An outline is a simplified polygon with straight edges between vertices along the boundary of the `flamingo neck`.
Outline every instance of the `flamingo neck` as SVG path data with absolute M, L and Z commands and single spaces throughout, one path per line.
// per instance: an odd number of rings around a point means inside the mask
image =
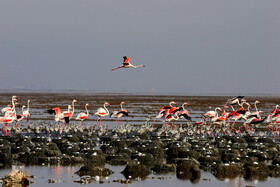
M 252 113 L 250 111 L 250 105 L 248 104 L 247 103 L 248 107 L 248 112 Z
M 104 102 L 104 106 L 103 104 L 105 111 L 106 109 L 107 114 L 109 113 L 108 109 L 106 108 L 106 104 Z
M 27 105 L 27 110 L 29 113 L 29 104 L 30 100 L 28 100 Z
M 73 111 L 72 112 L 72 116 L 74 113 L 74 103 L 75 103 L 73 99 L 72 105 Z
M 122 101 L 120 105 L 121 106 L 121 110 L 123 110 L 123 108 L 122 103 L 123 105 Z
M 185 104 L 184 102 L 182 105 L 183 110 L 185 110 L 184 106 Z
M 15 102 L 13 98 L 12 103 L 12 114 L 13 112 L 16 116 Z
M 258 109 L 256 104 L 258 103 L 256 101 L 255 103 L 255 108 L 257 113 L 258 111 Z
M 87 117 L 89 114 L 87 107 L 87 104 L 85 107 L 87 113 Z

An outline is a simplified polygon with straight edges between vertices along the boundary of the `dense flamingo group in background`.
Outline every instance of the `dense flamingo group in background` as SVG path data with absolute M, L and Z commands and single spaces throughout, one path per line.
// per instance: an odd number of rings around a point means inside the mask
M 200 120 L 196 121 L 192 121 L 192 117 L 185 107 L 190 105 L 186 101 L 180 106 L 175 106 L 178 104 L 174 101 L 170 101 L 169 105 L 161 107 L 154 118 L 153 122 L 153 126 L 156 120 L 163 120 L 163 128 L 168 128 L 173 129 L 178 128 L 178 119 L 186 119 L 188 124 L 195 126 L 195 131 L 202 133 L 202 127 L 208 127 L 207 129 L 212 132 L 213 137 L 216 131 L 222 134 L 229 132 L 236 134 L 236 135 L 241 134 L 241 128 L 243 133 L 251 133 L 254 129 L 254 125 L 260 124 L 265 122 L 268 123 L 266 127 L 274 136 L 274 138 L 279 137 L 278 129 L 278 125 L 280 122 L 280 110 L 278 105 L 268 114 L 262 117 L 261 114 L 264 112 L 258 109 L 257 104 L 260 104 L 260 101 L 256 101 L 252 104 L 246 101 L 242 95 L 229 99 L 221 106 L 217 107 L 213 110 L 208 111 L 203 114 Z M 5 114 L 0 119 L 0 123 L 2 124 L 1 133 L 3 134 L 3 128 L 14 122 L 17 129 L 19 121 L 23 121 L 23 128 L 28 126 L 26 122 L 27 117 L 30 115 L 29 108 L 30 100 L 27 101 L 27 105 L 22 105 L 20 114 L 17 113 L 16 106 L 19 105 L 17 96 L 12 96 L 11 104 L 6 107 L 2 108 L 1 112 Z M 114 125 L 115 128 L 117 124 L 120 125 L 119 118 L 124 116 L 128 116 L 129 112 L 122 106 L 126 104 L 123 100 L 120 104 L 120 110 L 114 110 L 111 115 L 107 107 L 111 105 L 107 102 L 104 103 L 103 107 L 98 108 L 94 114 L 94 115 L 98 116 L 96 123 L 98 127 L 102 125 L 101 118 L 110 115 L 111 118 L 116 118 Z M 58 106 L 46 111 L 50 114 L 54 114 L 54 119 L 56 122 L 56 127 L 61 122 L 60 128 L 68 124 L 74 114 L 76 100 L 74 99 L 71 105 L 68 105 L 68 110 L 62 112 Z M 85 104 L 85 108 L 86 112 L 82 112 L 77 115 L 75 119 L 80 120 L 80 124 L 82 127 L 84 121 L 89 115 L 89 109 L 88 111 L 89 104 Z M 236 121 L 240 121 L 243 125 L 236 126 Z M 254 105 L 254 109 L 252 109 L 252 105 Z M 177 125 L 173 124 L 177 121 Z M 5 132 L 8 135 L 7 129 Z

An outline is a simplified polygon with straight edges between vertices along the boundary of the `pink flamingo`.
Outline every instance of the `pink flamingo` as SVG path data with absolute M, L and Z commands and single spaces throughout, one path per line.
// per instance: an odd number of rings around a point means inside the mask
M 17 122 L 15 126 L 17 127 L 17 124 L 24 119 L 23 111 L 25 107 L 26 109 L 26 107 L 24 104 L 22 107 L 22 114 L 20 114 L 16 116 L 16 120 Z
M 87 107 L 89 107 L 89 104 L 86 104 L 85 107 L 86 113 L 83 112 L 79 113 L 77 117 L 76 116 L 76 120 L 81 120 L 81 122 L 80 122 L 82 126 L 83 120 L 84 120 L 88 117 L 89 113 Z
M 157 118 L 158 119 L 159 119 L 163 117 L 165 113 L 166 110 L 172 108 L 174 103 L 176 106 L 176 102 L 172 101 L 169 103 L 169 106 L 165 106 L 161 107 L 159 111 L 158 110 L 158 114 L 155 118 L 153 122 L 153 126 Z
M 98 108 L 94 115 L 98 115 L 99 117 L 97 120 L 97 124 L 99 128 L 98 120 L 99 121 L 100 119 L 100 126 L 101 124 L 101 117 L 107 116 L 109 113 L 108 108 L 107 110 L 106 105 L 108 106 L 111 105 L 107 102 L 105 102 L 103 106 L 105 108 Z
M 136 68 L 140 67 L 144 67 L 146 66 L 142 64 L 142 65 L 135 66 L 130 63 L 130 57 L 124 56 L 123 58 L 124 60 L 122 65 L 116 68 L 112 69 L 112 71 L 116 70 L 120 68 L 130 68 L 131 67 Z
M 190 117 L 189 113 L 184 107 L 184 105 L 189 105 L 189 103 L 186 103 L 186 102 L 182 104 L 182 109 L 178 114 L 179 118 L 184 118 L 188 120 L 192 121 L 191 117 Z
M 113 111 L 113 114 L 112 112 L 111 117 L 117 118 L 116 119 L 114 126 L 115 127 L 116 126 L 116 122 L 118 122 L 118 125 L 120 125 L 119 118 L 123 116 L 123 115 L 128 116 L 128 112 L 125 108 L 124 110 L 122 105 L 125 104 L 126 104 L 126 103 L 122 101 L 120 105 L 121 106 L 121 110 L 117 111 Z

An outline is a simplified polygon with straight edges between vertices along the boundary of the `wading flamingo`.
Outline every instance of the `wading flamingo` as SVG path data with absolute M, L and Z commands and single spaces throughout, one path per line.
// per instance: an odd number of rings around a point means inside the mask
M 88 117 L 89 113 L 87 107 L 89 107 L 89 104 L 86 104 L 85 107 L 86 113 L 83 112 L 79 113 L 77 117 L 76 116 L 76 120 L 81 120 L 81 122 L 80 122 L 82 126 L 83 120 L 84 120 Z
M 100 126 L 101 124 L 101 117 L 107 116 L 109 113 L 108 108 L 107 110 L 106 105 L 108 106 L 111 105 L 107 102 L 105 102 L 103 106 L 105 108 L 98 108 L 94 115 L 98 115 L 99 117 L 97 120 L 97 124 L 99 128 L 98 120 L 99 121 L 100 119 Z
M 123 116 L 123 115 L 128 116 L 128 112 L 125 108 L 124 110 L 122 105 L 125 104 L 126 104 L 126 103 L 122 101 L 120 105 L 121 106 L 121 110 L 117 111 L 113 111 L 113 114 L 112 112 L 111 117 L 116 118 L 116 120 L 114 126 L 115 128 L 117 121 L 119 126 L 120 125 L 119 118 Z

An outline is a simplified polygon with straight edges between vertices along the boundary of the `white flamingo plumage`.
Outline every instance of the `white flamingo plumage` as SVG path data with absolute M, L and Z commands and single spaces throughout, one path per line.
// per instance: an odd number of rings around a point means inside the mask
M 111 105 L 107 102 L 105 102 L 103 106 L 105 108 L 100 107 L 102 108 L 98 108 L 94 115 L 98 115 L 99 117 L 97 120 L 97 125 L 99 126 L 98 122 L 100 119 L 100 126 L 101 124 L 101 117 L 107 116 L 109 113 L 108 109 L 105 107 Z
M 89 104 L 86 104 L 85 107 L 86 113 L 82 112 L 77 115 L 76 120 L 81 120 L 81 126 L 83 122 L 83 120 L 84 120 L 88 117 L 89 113 L 87 107 L 89 107 Z
M 116 120 L 114 126 L 115 128 L 117 121 L 119 126 L 120 125 L 119 118 L 123 116 L 123 115 L 128 116 L 128 112 L 125 108 L 124 110 L 122 105 L 127 103 L 124 102 L 123 100 L 120 105 L 121 106 L 121 110 L 117 111 L 113 111 L 113 114 L 112 112 L 111 117 L 116 118 Z

